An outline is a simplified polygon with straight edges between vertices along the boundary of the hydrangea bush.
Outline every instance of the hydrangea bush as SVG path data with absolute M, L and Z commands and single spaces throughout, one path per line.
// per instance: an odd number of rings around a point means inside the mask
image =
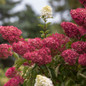
M 41 11 L 41 17 L 39 18 L 42 18 L 44 22 L 44 24 L 39 24 L 40 27 L 44 30 L 40 31 L 41 34 L 41 38 L 35 37 L 37 38 L 30 39 L 32 38 L 28 38 L 24 39 L 21 35 L 22 33 L 23 32 L 16 27 L 12 26 L 0 26 L 0 34 L 2 35 L 3 39 L 7 40 L 10 43 L 8 44 L 0 44 L 0 58 L 3 59 L 7 59 L 8 57 L 13 55 L 15 59 L 15 63 L 14 66 L 8 69 L 5 74 L 9 79 L 9 81 L 3 86 L 86 86 L 86 8 L 82 8 L 73 9 L 69 12 L 76 23 L 77 24 L 75 24 L 71 22 L 62 22 L 61 25 L 66 35 L 57 33 L 53 34 L 50 34 L 48 29 L 48 25 L 51 23 L 46 21 L 48 18 L 52 18 L 52 8 L 49 6 L 45 6 Z M 84 6 L 85 7 L 86 7 L 86 0 L 79 0 Z

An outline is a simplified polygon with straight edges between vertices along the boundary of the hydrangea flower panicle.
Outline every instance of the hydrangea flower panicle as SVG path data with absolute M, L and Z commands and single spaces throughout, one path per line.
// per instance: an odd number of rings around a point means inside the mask
M 54 86 L 51 80 L 51 79 L 41 75 L 37 75 L 36 80 L 34 81 L 36 81 L 34 85 L 35 86 Z
M 78 63 L 83 66 L 86 66 L 86 53 L 85 53 L 83 54 L 82 54 L 79 56 Z
M 22 83 L 23 85 L 24 80 L 21 76 L 17 76 L 12 78 L 3 86 L 21 86 Z
M 53 38 L 57 43 L 58 41 L 59 46 L 57 50 L 53 52 L 54 56 L 59 52 L 57 51 L 61 52 L 65 50 L 66 49 L 66 45 L 65 47 L 66 43 L 67 43 L 71 40 L 66 36 L 63 34 L 56 33 L 54 34 L 53 34 L 49 37 L 53 37 Z M 54 52 L 55 52 L 55 53 L 54 54 Z
M 80 26 L 78 28 L 81 36 L 82 36 L 86 35 L 86 29 L 84 27 Z
M 12 54 L 12 46 L 7 44 L 0 44 L 0 58 L 5 59 L 9 58 L 8 57 L 8 56 L 12 56 L 13 52 Z
M 79 8 L 71 10 L 71 12 L 70 12 L 72 17 L 77 24 L 86 28 L 86 9 L 82 8 Z
M 77 57 L 78 59 L 79 54 L 73 50 L 69 49 L 68 49 L 64 51 L 63 51 L 61 55 L 63 57 L 65 61 L 66 62 L 70 65 L 74 65 L 76 62 Z
M 13 50 L 20 55 L 24 56 L 23 55 L 28 51 L 28 43 L 25 41 L 20 41 L 16 43 L 13 43 L 12 48 L 13 46 Z
M 5 75 L 9 78 L 12 78 L 16 76 L 17 75 L 17 71 L 16 71 L 15 67 L 11 67 L 6 71 Z
M 42 40 L 41 38 L 35 38 L 33 39 L 28 39 L 27 43 L 28 41 L 28 45 L 30 48 L 29 49 L 31 50 L 29 51 L 37 49 L 41 49 L 43 45 Z
M 17 27 L 11 26 L 0 26 L 0 34 L 2 34 L 3 39 L 7 40 L 8 42 L 12 44 L 13 42 L 17 42 L 17 41 L 21 40 L 21 37 L 20 37 L 22 33 L 21 30 L 20 31 Z
M 41 18 L 46 18 L 44 19 L 52 18 L 52 8 L 50 6 L 46 6 L 42 8 L 41 13 Z
M 78 42 L 73 42 L 71 46 L 77 53 L 81 54 L 86 53 L 86 42 L 80 41 L 76 41 Z
M 32 52 L 28 52 L 24 54 L 24 58 L 28 60 L 30 60 L 34 63 L 37 63 L 39 65 L 43 65 L 51 62 L 52 61 L 50 49 L 46 47 L 44 47 L 38 50 L 36 50 Z
M 78 38 L 79 39 L 81 34 L 80 33 L 77 25 L 73 23 L 69 22 L 62 22 L 61 25 L 63 28 L 67 36 L 71 38 Z

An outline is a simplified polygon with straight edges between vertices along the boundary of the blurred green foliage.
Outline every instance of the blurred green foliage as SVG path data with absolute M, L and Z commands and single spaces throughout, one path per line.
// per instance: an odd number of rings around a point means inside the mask
M 5 75 L 5 73 L 6 69 L 2 70 L 1 68 L 0 70 L 0 86 L 3 86 L 8 80 L 8 79 Z
M 0 0 L 0 4 L 5 4 L 5 0 Z

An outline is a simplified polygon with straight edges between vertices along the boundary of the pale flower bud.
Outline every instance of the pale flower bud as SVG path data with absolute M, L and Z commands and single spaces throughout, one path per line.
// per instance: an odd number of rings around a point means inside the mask
M 36 82 L 34 86 L 54 86 L 51 80 L 52 79 L 50 79 L 46 77 L 41 75 L 37 75 L 36 80 Z
M 41 13 L 41 18 L 46 18 L 44 19 L 51 18 L 52 18 L 52 8 L 50 6 L 46 6 L 42 8 Z

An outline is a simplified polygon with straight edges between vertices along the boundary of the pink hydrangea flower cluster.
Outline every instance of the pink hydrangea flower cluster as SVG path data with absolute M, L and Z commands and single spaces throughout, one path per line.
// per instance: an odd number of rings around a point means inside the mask
M 71 47 L 78 53 L 80 54 L 78 61 L 79 64 L 83 66 L 86 66 L 86 42 L 82 41 L 78 41 L 73 43 L 72 43 Z
M 28 41 L 20 41 L 16 43 L 13 43 L 13 47 L 12 45 L 14 51 L 20 55 L 22 55 L 23 57 L 24 54 L 29 52 L 29 54 L 34 52 L 35 54 L 37 51 L 38 50 L 39 51 L 45 47 L 49 48 L 51 52 L 52 57 L 53 56 L 57 54 L 59 49 L 60 53 L 61 52 L 65 49 L 65 45 L 69 40 L 69 38 L 62 34 L 61 34 L 55 33 L 57 34 L 53 34 L 53 35 L 43 39 L 43 40 L 40 38 L 28 39 Z M 62 46 L 63 44 L 63 48 Z
M 43 65 L 51 62 L 52 60 L 51 56 L 56 56 L 54 55 L 58 54 L 58 51 L 61 52 L 64 50 L 65 50 L 65 44 L 70 41 L 69 38 L 62 34 L 55 33 L 57 34 L 53 34 L 53 35 L 43 39 L 43 40 L 39 38 L 31 39 L 30 38 L 27 42 L 28 46 L 28 50 L 27 51 L 24 55 L 23 57 L 28 60 L 30 60 L 34 63 L 37 63 L 39 65 Z M 21 49 L 23 49 L 21 51 L 24 49 L 20 48 Z M 63 48 L 62 46 L 63 44 Z M 17 47 L 16 48 L 17 50 Z
M 77 57 L 78 59 L 78 63 L 83 66 L 86 66 L 86 42 L 82 41 L 76 41 L 78 42 L 74 42 L 71 44 L 71 48 L 73 49 L 68 49 L 62 52 L 62 54 L 61 54 L 65 61 L 66 62 L 70 65 L 74 65 L 76 62 Z
M 16 42 L 22 39 L 20 37 L 22 33 L 21 30 L 20 31 L 17 27 L 11 26 L 0 26 L 0 34 L 2 34 L 2 37 L 10 43 Z
M 20 55 L 24 56 L 23 55 L 27 52 L 30 51 L 28 52 L 36 51 L 34 50 L 39 49 L 43 47 L 43 44 L 41 38 L 35 38 L 33 39 L 28 39 L 28 41 L 20 41 L 16 43 L 12 43 L 14 44 L 12 46 L 14 51 Z
M 77 57 L 78 59 L 79 54 L 73 50 L 72 49 L 68 49 L 64 51 L 63 51 L 61 55 L 64 59 L 65 61 L 66 62 L 70 65 L 74 65 L 76 62 Z
M 76 41 L 78 42 L 73 42 L 71 46 L 77 53 L 81 54 L 86 53 L 86 42 L 80 41 Z
M 9 58 L 8 57 L 8 56 L 12 56 L 12 46 L 7 44 L 0 44 L 0 58 L 5 59 Z
M 52 37 L 49 37 L 45 38 L 41 41 L 43 41 L 43 45 L 51 49 L 55 49 L 54 50 L 58 49 L 59 44 L 58 41 L 54 40 L 54 38 Z
M 79 8 L 71 10 L 71 12 L 70 12 L 72 17 L 77 24 L 81 26 L 86 27 L 86 9 L 84 8 Z
M 44 39 L 43 40 L 43 45 L 47 47 L 51 50 L 51 55 L 54 56 L 60 52 L 61 52 L 66 49 L 65 44 L 66 46 L 66 43 L 70 41 L 68 37 L 62 34 L 56 33 L 54 34 L 53 34 L 50 36 Z
M 48 37 L 46 38 L 45 38 L 41 41 L 43 41 L 43 46 L 48 47 L 51 51 L 51 55 L 53 56 L 57 54 L 58 52 L 59 45 L 58 41 L 57 41 L 52 37 Z
M 43 47 L 43 44 L 41 38 L 36 38 L 32 39 L 28 39 L 28 41 L 23 41 L 25 40 L 21 41 L 17 42 L 18 43 L 13 43 L 13 45 L 12 46 L 14 51 L 20 55 L 24 56 L 23 55 L 27 52 L 30 51 L 28 52 L 36 51 L 34 50 L 39 49 Z
M 6 77 L 11 78 L 15 77 L 17 74 L 17 72 L 15 67 L 10 67 L 6 72 L 6 74 L 5 72 Z
M 28 60 L 30 60 L 34 63 L 37 63 L 39 65 L 43 65 L 51 62 L 52 61 L 50 49 L 46 47 L 44 47 L 40 49 L 32 52 L 28 52 L 24 54 L 24 58 Z
M 24 80 L 21 76 L 17 76 L 12 78 L 3 86 L 21 86 L 23 84 Z
M 51 34 L 53 35 L 49 37 L 53 37 L 55 41 L 56 40 L 59 44 L 59 45 L 61 49 L 61 46 L 66 44 L 66 43 L 70 41 L 70 39 L 66 36 L 62 34 L 56 33 L 55 34 Z
M 82 27 L 84 26 L 79 26 L 78 29 L 80 33 L 81 37 L 82 36 L 86 35 L 86 28 Z
M 82 3 L 80 4 L 83 4 L 85 8 L 86 6 L 86 0 L 78 0 Z
M 30 49 L 31 47 L 29 46 L 33 46 L 32 50 L 35 49 L 41 49 L 43 46 L 42 39 L 40 38 L 35 38 L 33 39 L 28 39 L 28 45 Z
M 21 77 L 18 71 L 17 71 L 15 67 L 11 67 L 6 71 L 5 75 L 9 78 L 12 78 L 3 86 L 21 86 L 22 83 L 23 85 L 24 80 L 22 76 Z
M 83 66 L 86 66 L 86 53 L 85 53 L 83 54 L 82 54 L 79 56 L 78 63 Z
M 24 56 L 23 55 L 28 51 L 28 45 L 26 41 L 20 41 L 16 43 L 13 43 L 12 48 L 13 46 L 13 51 L 14 51 L 20 55 Z
M 67 36 L 71 38 L 80 38 L 80 34 L 81 35 L 78 28 L 76 24 L 69 22 L 62 22 L 61 25 L 63 28 Z
M 77 26 L 76 24 L 69 22 L 62 22 L 61 25 L 65 32 L 68 37 L 72 38 L 76 38 L 80 39 L 82 36 L 86 34 L 86 29 L 82 26 Z

